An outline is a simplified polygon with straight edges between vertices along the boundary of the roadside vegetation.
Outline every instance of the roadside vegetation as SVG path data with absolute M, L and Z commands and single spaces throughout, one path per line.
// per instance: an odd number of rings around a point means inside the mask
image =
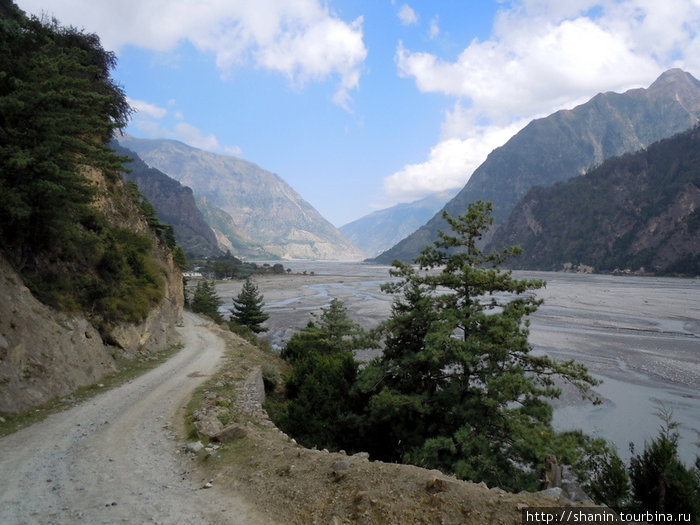
M 252 343 L 264 346 L 265 342 L 258 340 L 257 335 L 268 330 L 262 325 L 270 316 L 264 312 L 264 297 L 252 279 L 247 277 L 241 291 L 228 309 L 230 313 L 229 320 L 225 320 L 220 310 L 223 302 L 217 294 L 214 281 L 206 280 L 199 280 L 189 294 L 186 290 L 186 304 L 193 312 L 203 314 L 219 325 L 225 325 L 228 329 Z
M 695 465 L 691 467 L 685 465 L 680 459 L 678 453 L 678 424 L 674 422 L 672 412 L 661 405 L 656 415 L 662 420 L 657 436 L 649 443 L 645 443 L 642 451 L 636 453 L 634 444 L 630 442 L 632 456 L 627 466 L 614 451 L 604 456 L 594 468 L 594 472 L 588 489 L 594 500 L 615 509 L 631 513 L 643 513 L 648 511 L 675 516 L 670 521 L 677 521 L 681 515 L 687 523 L 700 523 L 700 455 L 696 457 Z

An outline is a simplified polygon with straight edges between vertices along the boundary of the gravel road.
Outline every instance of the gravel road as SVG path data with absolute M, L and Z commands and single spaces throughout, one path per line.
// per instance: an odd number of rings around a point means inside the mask
M 185 312 L 182 334 L 185 347 L 163 365 L 136 379 L 0 440 L 0 523 L 5 525 L 24 524 L 113 524 L 117 523 L 208 524 L 268 523 L 244 502 L 219 493 L 216 487 L 203 489 L 204 481 L 189 478 L 187 460 L 178 452 L 181 446 L 172 430 L 176 414 L 188 401 L 192 391 L 216 370 L 224 353 L 224 342 L 205 327 L 202 319 Z

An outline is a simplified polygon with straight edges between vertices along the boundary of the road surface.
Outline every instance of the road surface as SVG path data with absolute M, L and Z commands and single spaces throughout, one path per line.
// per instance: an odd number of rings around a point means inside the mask
M 177 412 L 188 402 L 194 389 L 216 370 L 224 353 L 224 342 L 206 327 L 196 315 L 185 313 L 182 332 L 184 348 L 164 364 L 140 377 L 36 424 L 0 439 L 0 521 L 3 525 L 26 524 L 114 524 L 118 523 L 199 524 L 249 524 L 266 523 L 244 502 L 218 492 L 217 488 L 204 488 L 202 479 L 191 479 L 187 473 L 187 460 L 178 452 L 181 445 L 170 430 Z

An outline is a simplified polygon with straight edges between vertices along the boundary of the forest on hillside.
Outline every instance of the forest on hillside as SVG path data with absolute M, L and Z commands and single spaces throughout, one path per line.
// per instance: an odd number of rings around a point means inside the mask
M 162 255 L 173 250 L 183 265 L 182 253 L 176 247 L 171 228 L 159 222 L 152 207 L 133 186 L 127 188 L 120 176 L 124 160 L 109 147 L 109 141 L 125 126 L 131 112 L 124 92 L 109 75 L 116 63 L 115 55 L 102 49 L 98 36 L 60 25 L 56 20 L 28 17 L 10 1 L 0 1 L 0 195 L 0 251 L 19 273 L 34 295 L 45 303 L 64 310 L 83 310 L 105 336 L 112 323 L 141 321 L 163 295 L 163 270 L 159 261 Z M 146 231 L 137 231 L 139 223 L 146 224 Z
M 696 128 L 658 142 L 639 152 L 610 159 L 586 174 L 552 186 L 533 188 L 517 206 L 506 223 L 497 230 L 491 244 L 492 249 L 519 243 L 524 254 L 509 263 L 511 268 L 561 271 L 565 264 L 591 266 L 598 272 L 635 271 L 660 275 L 700 275 L 700 128 Z

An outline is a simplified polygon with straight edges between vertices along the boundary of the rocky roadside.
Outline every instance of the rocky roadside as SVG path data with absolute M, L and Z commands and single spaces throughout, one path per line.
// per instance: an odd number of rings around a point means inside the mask
M 188 446 L 199 459 L 192 462 L 193 477 L 198 477 L 202 484 L 216 487 L 222 496 L 237 494 L 255 505 L 256 510 L 282 523 L 307 524 L 381 523 L 386 524 L 481 524 L 488 523 L 521 524 L 522 509 L 532 507 L 557 506 L 583 507 L 592 505 L 591 501 L 570 501 L 560 489 L 542 493 L 508 493 L 500 489 L 458 480 L 436 471 L 410 466 L 371 461 L 366 454 L 349 455 L 303 448 L 273 425 L 261 405 L 264 395 L 261 369 L 283 371 L 286 364 L 276 356 L 253 345 L 238 336 L 215 327 L 226 343 L 228 357 L 220 372 L 199 390 L 190 405 L 187 424 L 191 441 Z

